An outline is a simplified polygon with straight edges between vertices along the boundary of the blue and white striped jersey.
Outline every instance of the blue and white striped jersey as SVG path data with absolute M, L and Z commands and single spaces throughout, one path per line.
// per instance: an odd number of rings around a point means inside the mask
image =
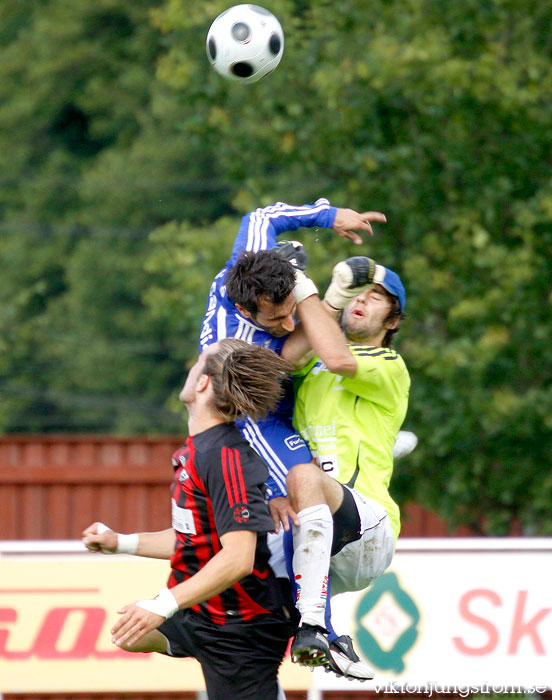
M 242 339 L 251 344 L 264 346 L 280 354 L 287 336 L 275 337 L 240 314 L 226 294 L 225 281 L 226 273 L 235 263 L 241 252 L 246 250 L 255 252 L 272 248 L 276 245 L 278 235 L 304 227 L 332 228 L 336 214 L 336 208 L 331 206 L 327 199 L 321 198 L 311 205 L 293 206 L 280 202 L 264 208 L 259 208 L 243 217 L 230 257 L 225 266 L 216 276 L 211 286 L 200 334 L 199 351 L 223 338 L 232 337 Z M 293 401 L 292 385 L 290 381 L 283 398 L 275 412 L 259 423 L 249 420 L 236 422 L 243 435 L 268 464 L 270 474 L 267 484 L 272 497 L 286 494 L 285 481 L 287 472 L 294 465 L 311 459 L 309 448 L 292 427 Z
M 313 205 L 293 206 L 280 202 L 264 208 L 259 208 L 243 217 L 233 248 L 232 253 L 224 268 L 219 272 L 212 283 L 202 324 L 199 343 L 199 351 L 222 338 L 233 337 L 242 339 L 249 343 L 269 347 L 279 354 L 285 341 L 285 337 L 276 338 L 266 331 L 258 327 L 249 319 L 243 317 L 227 297 L 224 283 L 227 270 L 233 266 L 242 251 L 246 250 L 255 252 L 272 248 L 276 245 L 278 236 L 283 233 L 296 230 L 301 227 L 311 227 L 332 228 L 337 209 L 329 205 L 328 199 L 320 198 Z

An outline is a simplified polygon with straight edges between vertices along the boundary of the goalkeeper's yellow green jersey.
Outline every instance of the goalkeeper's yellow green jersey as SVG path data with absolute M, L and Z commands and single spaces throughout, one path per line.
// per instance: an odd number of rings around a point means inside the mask
M 331 373 L 317 357 L 304 368 L 295 373 L 296 398 L 294 412 L 294 426 L 308 442 L 322 469 L 329 475 L 383 505 L 389 516 L 395 539 L 400 532 L 400 515 L 398 507 L 389 494 L 388 489 L 393 469 L 393 446 L 407 411 L 410 382 L 409 373 L 401 356 L 391 349 L 371 346 L 348 345 L 359 366 L 354 377 L 350 378 Z

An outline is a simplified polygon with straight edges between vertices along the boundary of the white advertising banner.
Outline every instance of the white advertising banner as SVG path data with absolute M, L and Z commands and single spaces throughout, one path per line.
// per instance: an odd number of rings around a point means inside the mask
M 400 541 L 393 561 L 387 572 L 367 591 L 332 598 L 332 619 L 338 633 L 348 632 L 353 638 L 358 653 L 377 670 L 375 680 L 371 685 L 341 681 L 333 675 L 317 671 L 314 675 L 314 686 L 321 689 L 355 688 L 415 692 L 508 692 L 522 691 L 542 692 L 552 686 L 552 539 L 541 538 L 475 539 L 405 539 Z
M 78 542 L 0 542 L 0 693 L 32 692 L 187 691 L 203 690 L 205 686 L 199 663 L 193 659 L 174 659 L 157 654 L 132 654 L 119 649 L 111 643 L 110 629 L 118 618 L 116 610 L 125 604 L 155 595 L 168 578 L 169 562 L 123 555 L 89 554 Z M 280 672 L 281 681 L 291 688 L 308 688 L 311 682 L 309 672 L 294 665 L 287 659 Z
M 319 697 L 323 690 L 373 690 L 430 694 L 457 692 L 541 692 L 552 687 L 552 539 L 452 539 L 401 539 L 391 568 L 366 591 L 343 594 L 332 599 L 333 622 L 338 633 L 352 635 L 358 654 L 374 668 L 377 675 L 372 683 L 350 682 L 319 670 L 312 673 L 285 660 L 280 676 L 284 689 L 310 689 L 309 697 Z M 122 604 L 154 595 L 167 578 L 167 562 L 121 555 L 109 556 L 86 554 L 78 542 L 0 542 L 0 692 L 191 691 L 205 688 L 200 668 L 195 660 L 172 659 L 153 654 L 129 654 L 112 646 L 109 631 Z

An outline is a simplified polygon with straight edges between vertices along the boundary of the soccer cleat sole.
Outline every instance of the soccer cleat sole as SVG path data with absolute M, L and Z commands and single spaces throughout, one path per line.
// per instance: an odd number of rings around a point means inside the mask
M 302 649 L 294 650 L 292 654 L 292 661 L 300 665 L 312 667 L 325 666 L 329 663 L 326 653 L 308 648 Z

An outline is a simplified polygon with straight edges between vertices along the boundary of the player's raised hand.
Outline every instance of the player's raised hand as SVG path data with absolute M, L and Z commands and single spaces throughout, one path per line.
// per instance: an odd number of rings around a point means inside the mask
M 368 235 L 373 236 L 373 230 L 370 222 L 379 222 L 384 223 L 387 221 L 384 213 L 370 211 L 361 213 L 351 209 L 339 208 L 337 210 L 333 228 L 341 237 L 346 237 L 356 244 L 360 244 L 364 241 L 357 231 L 366 231 Z
M 82 542 L 89 551 L 93 552 L 114 553 L 117 551 L 118 539 L 118 534 L 106 527 L 103 523 L 95 522 L 83 531 L 82 536 Z
M 370 258 L 363 256 L 354 256 L 336 264 L 333 269 L 332 279 L 323 300 L 334 310 L 343 309 L 352 299 L 363 291 L 370 285 L 384 279 L 385 269 Z
M 296 281 L 294 289 L 294 294 L 297 305 L 305 299 L 318 293 L 318 289 L 314 283 L 305 273 L 307 258 L 306 252 L 300 242 L 296 241 L 280 240 L 272 250 L 276 252 L 282 257 L 290 262 L 295 269 Z
M 280 240 L 273 249 L 276 252 L 282 257 L 290 262 L 294 268 L 303 271 L 306 269 L 307 257 L 306 252 L 303 246 L 300 242 L 292 240 Z

